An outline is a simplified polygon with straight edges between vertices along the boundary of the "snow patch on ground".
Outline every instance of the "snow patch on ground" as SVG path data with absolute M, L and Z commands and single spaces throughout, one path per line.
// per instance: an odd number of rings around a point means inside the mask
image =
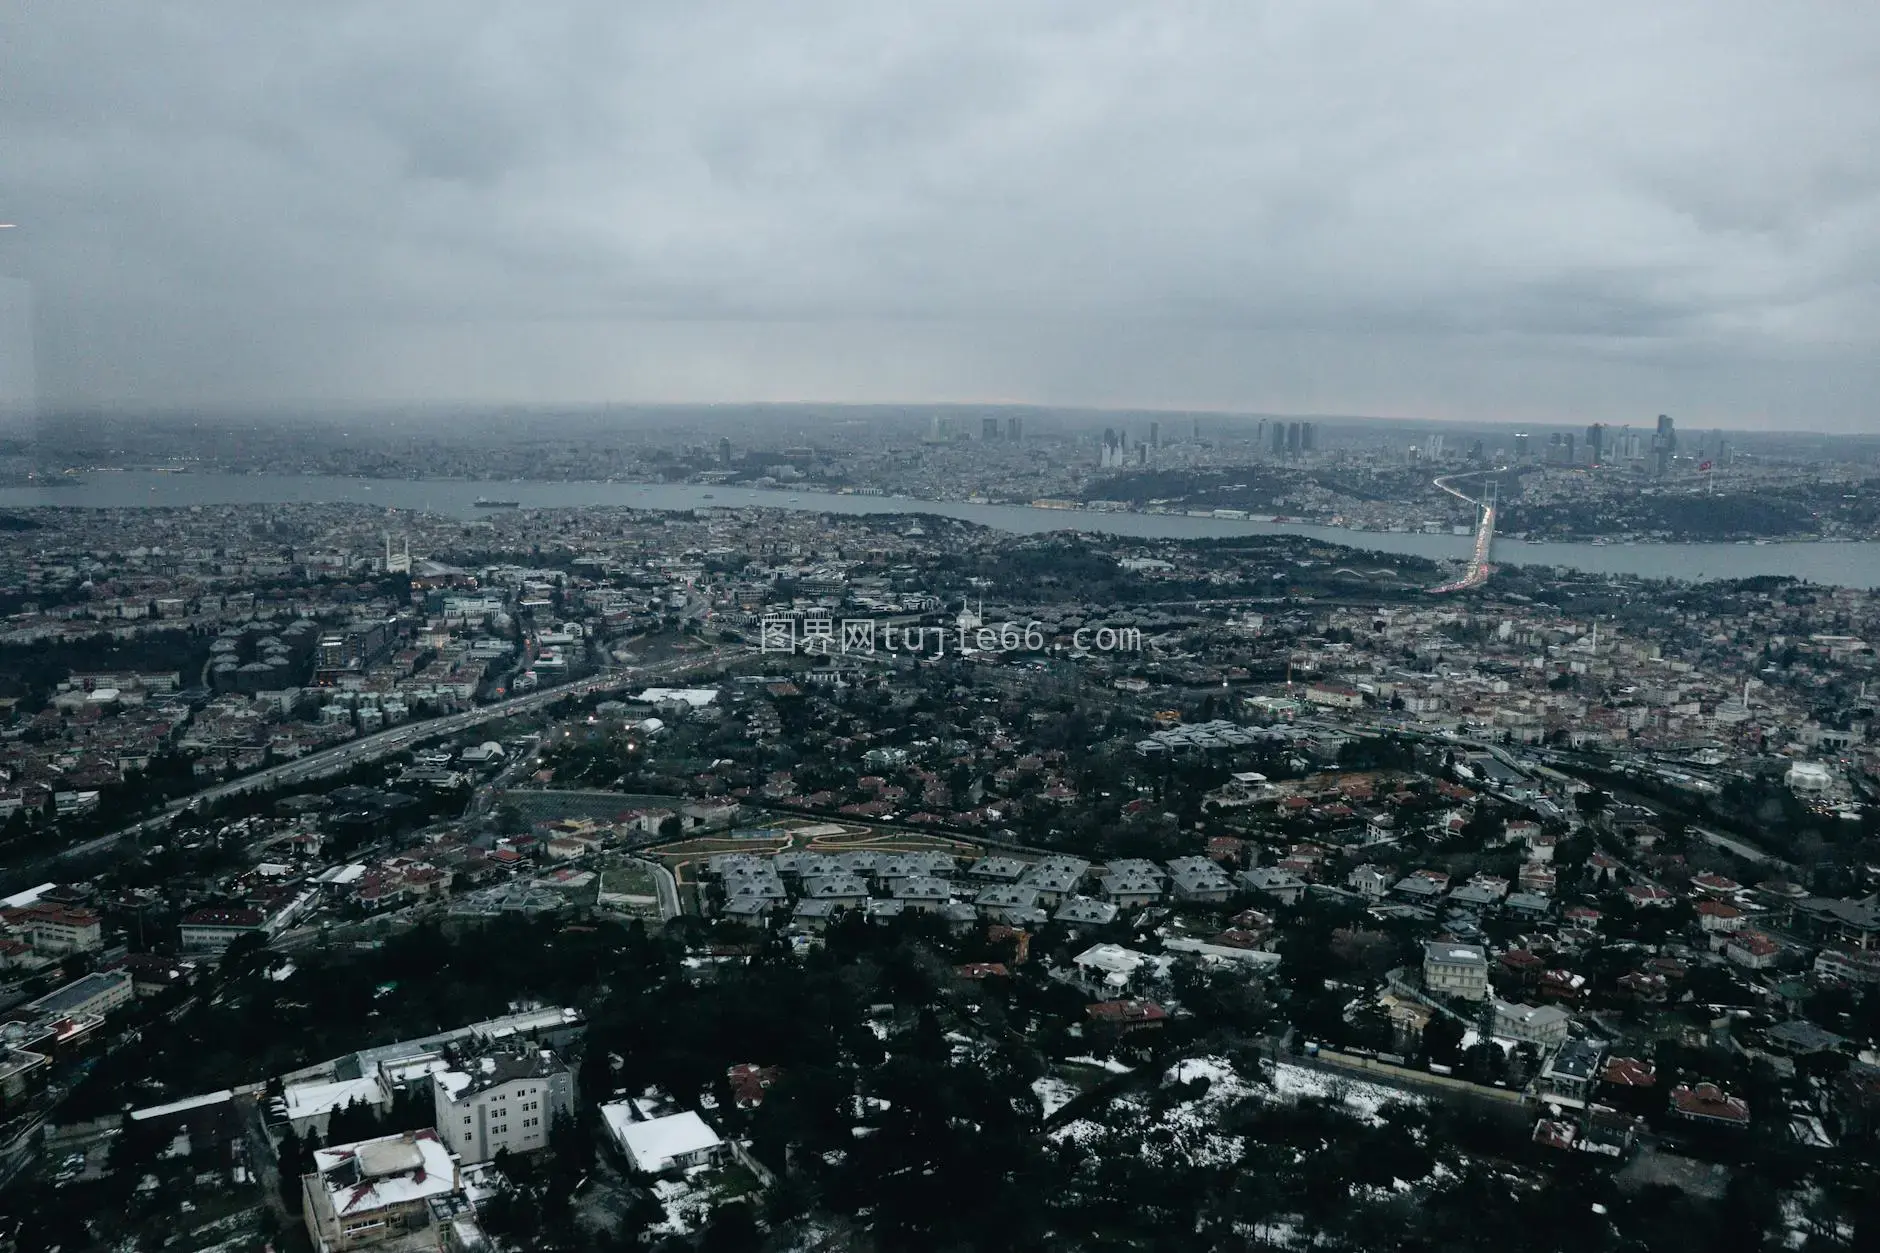
M 1106 1134 L 1107 1129 L 1104 1124 L 1088 1119 L 1076 1119 L 1049 1133 L 1049 1138 L 1056 1143 L 1086 1145 L 1099 1140 Z
M 1060 1079 L 1045 1077 L 1034 1081 L 1031 1087 L 1041 1104 L 1044 1116 L 1048 1118 L 1066 1105 L 1079 1094 L 1074 1086 Z
M 1228 1060 L 1213 1055 L 1179 1060 L 1162 1075 L 1165 1088 L 1204 1082 L 1206 1090 L 1164 1111 L 1144 1132 L 1142 1154 L 1150 1161 L 1175 1161 L 1204 1166 L 1227 1166 L 1238 1162 L 1245 1153 L 1244 1138 L 1219 1131 L 1222 1115 L 1227 1109 L 1255 1093 L 1255 1087 L 1239 1075 Z
M 1286 1063 L 1275 1066 L 1273 1078 L 1274 1097 L 1282 1101 L 1324 1100 L 1339 1104 L 1362 1121 L 1374 1126 L 1384 1125 L 1379 1109 L 1392 1104 L 1420 1106 L 1426 1102 L 1422 1096 L 1355 1077 L 1324 1072 Z
M 1067 1064 L 1083 1065 L 1103 1069 L 1113 1074 L 1132 1074 L 1134 1069 L 1112 1058 L 1101 1060 L 1091 1056 L 1078 1056 L 1064 1059 Z

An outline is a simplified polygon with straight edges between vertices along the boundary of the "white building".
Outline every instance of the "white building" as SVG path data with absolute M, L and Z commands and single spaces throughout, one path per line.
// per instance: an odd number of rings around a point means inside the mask
M 1090 990 L 1102 996 L 1123 996 L 1132 989 L 1141 970 L 1150 960 L 1145 955 L 1112 943 L 1100 943 L 1078 954 L 1073 960 L 1079 979 Z
M 392 1104 L 391 1092 L 378 1073 L 374 1073 L 358 1079 L 319 1081 L 285 1085 L 276 1111 L 291 1124 L 295 1134 L 304 1137 L 311 1131 L 325 1139 L 333 1112 L 356 1105 L 364 1105 L 383 1115 L 390 1112 Z
M 1815 762 L 1795 762 L 1785 774 L 1785 782 L 1790 789 L 1798 793 L 1818 793 L 1830 790 L 1834 783 L 1834 776 L 1827 765 Z
M 1452 942 L 1426 942 L 1423 970 L 1425 989 L 1435 994 L 1477 1001 L 1486 1000 L 1488 995 L 1486 952 L 1481 946 Z
M 398 1134 L 315 1151 L 315 1171 L 302 1177 L 303 1210 L 310 1239 L 317 1253 L 343 1253 L 348 1250 L 410 1240 L 431 1229 L 430 1202 L 458 1191 L 460 1184 L 456 1163 L 433 1131 Z
M 1567 1039 L 1571 1018 L 1567 1012 L 1555 1006 L 1531 1006 L 1515 1003 L 1496 1001 L 1494 1005 L 1493 1034 L 1498 1037 L 1548 1046 L 1561 1044 Z
M 466 1165 L 488 1161 L 504 1150 L 516 1155 L 545 1149 L 555 1116 L 572 1117 L 574 1102 L 573 1075 L 565 1064 L 549 1048 L 510 1047 L 452 1059 L 450 1068 L 432 1073 L 436 1131 L 451 1150 Z
M 601 1106 L 600 1110 L 609 1132 L 637 1173 L 658 1174 L 704 1164 L 717 1159 L 724 1150 L 723 1140 L 697 1113 L 689 1111 L 663 1117 L 635 1121 L 633 1107 L 624 1101 Z

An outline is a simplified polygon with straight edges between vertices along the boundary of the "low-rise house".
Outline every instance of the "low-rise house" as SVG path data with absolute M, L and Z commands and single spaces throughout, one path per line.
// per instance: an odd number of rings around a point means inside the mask
M 798 902 L 792 914 L 792 924 L 805 931 L 821 932 L 847 907 L 839 903 L 825 900 L 804 899 Z
M 1273 898 L 1283 904 L 1292 905 L 1308 890 L 1308 884 L 1294 872 L 1276 867 L 1256 867 L 1241 872 L 1239 876 L 1241 884 L 1249 890 Z
M 631 1170 L 644 1175 L 662 1175 L 717 1161 L 725 1154 L 726 1147 L 722 1139 L 697 1113 L 691 1111 L 640 1120 L 630 1102 L 603 1104 L 599 1109 L 610 1137 L 623 1154 Z
M 1566 1041 L 1572 1018 L 1566 1011 L 1551 1005 L 1535 1006 L 1499 1001 L 1494 1002 L 1492 1029 L 1495 1036 L 1546 1046 L 1560 1045 Z
M 866 903 L 869 895 L 867 881 L 848 873 L 803 879 L 801 894 L 803 900 L 827 902 L 850 908 L 859 907 Z
M 1381 899 L 1389 893 L 1392 879 L 1387 871 L 1375 865 L 1366 864 L 1356 868 L 1347 876 L 1346 886 L 1361 895 L 1374 899 Z
M 1399 880 L 1391 890 L 1403 899 L 1426 904 L 1440 899 L 1447 893 L 1449 876 L 1441 872 L 1429 870 L 1418 870 Z
M 891 888 L 892 899 L 904 909 L 931 912 L 941 909 L 952 897 L 952 885 L 945 880 L 922 876 L 913 876 L 896 882 Z
M 1544 1099 L 1567 1106 L 1583 1107 L 1587 1104 L 1600 1077 L 1600 1065 L 1604 1049 L 1599 1045 L 1588 1040 L 1567 1039 L 1546 1060 L 1538 1080 L 1537 1089 Z
M 1046 863 L 1036 863 L 1019 879 L 1019 885 L 1034 892 L 1039 905 L 1047 909 L 1054 908 L 1063 900 L 1075 894 L 1084 874 L 1084 868 Z
M 303 1211 L 312 1246 L 322 1253 L 339 1253 L 417 1237 L 432 1227 L 431 1202 L 460 1190 L 459 1168 L 434 1131 L 425 1129 L 314 1151 L 314 1171 L 302 1177 Z
M 1120 869 L 1113 866 L 1099 880 L 1100 891 L 1104 899 L 1123 909 L 1135 908 L 1154 903 L 1162 898 L 1162 886 L 1159 874 L 1134 868 Z
M 984 888 L 975 896 L 974 904 L 979 917 L 987 921 L 1022 926 L 1043 922 L 1046 916 L 1040 904 L 1040 895 L 1036 889 L 1017 885 L 1004 886 L 996 885 Z
M 1104 926 L 1114 921 L 1120 911 L 1115 903 L 1084 897 L 1072 897 L 1061 904 L 1053 916 L 1054 920 L 1072 925 L 1095 926 Z
M 1781 951 L 1781 946 L 1767 936 L 1757 932 L 1743 931 L 1734 934 L 1724 943 L 1723 952 L 1727 959 L 1748 969 L 1766 969 L 1774 965 Z
M 1073 963 L 1078 980 L 1092 993 L 1108 998 L 1122 997 L 1137 985 L 1150 959 L 1145 955 L 1115 944 L 1105 943 L 1093 946 L 1074 957 Z
M 769 1090 L 782 1074 L 782 1069 L 774 1066 L 761 1066 L 751 1063 L 732 1066 L 727 1070 L 726 1079 L 736 1106 L 741 1109 L 753 1109 L 762 1104 Z
M 1153 1001 L 1131 998 L 1094 1002 L 1085 1008 L 1086 1017 L 1094 1023 L 1110 1024 L 1125 1033 L 1148 1029 L 1160 1028 L 1170 1017 L 1165 1009 Z
M 1692 1085 L 1680 1085 L 1672 1089 L 1670 1096 L 1670 1112 L 1673 1117 L 1701 1125 L 1730 1130 L 1745 1130 L 1750 1125 L 1751 1117 L 1747 1103 L 1740 1098 L 1729 1095 L 1714 1083 L 1700 1082 Z
M 966 874 L 968 878 L 980 883 L 995 884 L 1016 884 L 1026 871 L 1026 863 L 1004 856 L 988 856 L 977 860 L 968 867 Z

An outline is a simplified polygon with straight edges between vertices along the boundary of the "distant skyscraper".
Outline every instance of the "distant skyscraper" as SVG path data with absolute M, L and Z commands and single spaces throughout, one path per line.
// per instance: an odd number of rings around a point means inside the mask
M 1200 423 L 1198 418 L 1192 420 L 1191 433 L 1191 438 L 1197 442 L 1200 440 Z
M 1514 455 L 1515 461 L 1519 464 L 1526 464 L 1531 456 L 1529 435 L 1524 432 L 1518 432 L 1513 435 Z
M 1289 422 L 1286 427 L 1285 450 L 1290 455 L 1296 455 L 1300 450 L 1300 424 L 1296 422 Z
M 1316 431 L 1314 423 L 1306 421 L 1301 423 L 1301 448 L 1303 452 L 1310 453 L 1316 451 Z
M 1100 459 L 1100 468 L 1116 468 L 1122 465 L 1123 451 L 1116 431 L 1111 428 L 1104 429 Z
M 1022 417 L 1018 415 L 1011 415 L 1007 421 L 1007 438 L 1014 443 L 1022 440 Z
M 1605 437 L 1606 429 L 1603 424 L 1595 423 L 1587 427 L 1585 435 L 1586 460 L 1589 465 L 1601 465 L 1605 454 Z
M 990 442 L 998 440 L 1000 432 L 1000 422 L 997 416 L 984 416 L 982 420 L 982 432 L 981 437 L 983 441 Z
M 732 449 L 730 440 L 726 437 L 721 437 L 718 443 L 718 460 L 721 466 L 729 466 L 732 456 Z
M 1160 449 L 1160 423 L 1157 421 L 1151 421 L 1149 431 L 1148 446 L 1152 449 Z
M 1653 439 L 1653 455 L 1656 473 L 1661 476 L 1668 473 L 1671 461 L 1676 452 L 1677 440 L 1673 419 L 1669 416 L 1660 414 L 1657 419 L 1656 429 Z
M 1445 441 L 1443 433 L 1437 432 L 1428 436 L 1425 443 L 1425 457 L 1432 461 L 1440 460 L 1443 454 Z
M 1286 452 L 1286 440 L 1285 423 L 1274 421 L 1271 425 L 1271 440 L 1270 445 L 1272 454 L 1279 457 Z

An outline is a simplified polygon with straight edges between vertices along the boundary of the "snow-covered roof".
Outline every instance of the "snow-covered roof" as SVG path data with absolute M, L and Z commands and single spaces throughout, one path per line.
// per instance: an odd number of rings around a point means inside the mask
M 1144 955 L 1111 943 L 1099 943 L 1077 955 L 1074 959 L 1076 965 L 1102 971 L 1111 974 L 1130 975 L 1148 960 Z
M 405 1133 L 315 1151 L 315 1167 L 335 1216 L 347 1217 L 447 1195 L 458 1188 L 455 1163 L 433 1130 Z
M 601 1106 L 601 1112 L 610 1131 L 638 1168 L 655 1173 L 665 1169 L 674 1159 L 714 1148 L 721 1144 L 720 1137 L 697 1113 L 690 1111 L 648 1120 L 633 1121 L 631 1106 L 626 1101 Z
M 389 1097 L 379 1077 L 375 1074 L 363 1078 L 299 1084 L 284 1087 L 282 1099 L 290 1121 L 314 1118 L 341 1109 L 356 1102 L 377 1105 L 385 1104 Z
M 232 1090 L 224 1090 L 188 1097 L 163 1105 L 132 1111 L 129 1116 L 134 1122 L 168 1116 L 193 1109 L 229 1101 L 233 1095 Z
M 711 704 L 718 697 L 718 688 L 697 689 L 652 687 L 641 692 L 636 699 L 641 702 L 655 705 L 672 702 L 680 703 L 696 708 Z

